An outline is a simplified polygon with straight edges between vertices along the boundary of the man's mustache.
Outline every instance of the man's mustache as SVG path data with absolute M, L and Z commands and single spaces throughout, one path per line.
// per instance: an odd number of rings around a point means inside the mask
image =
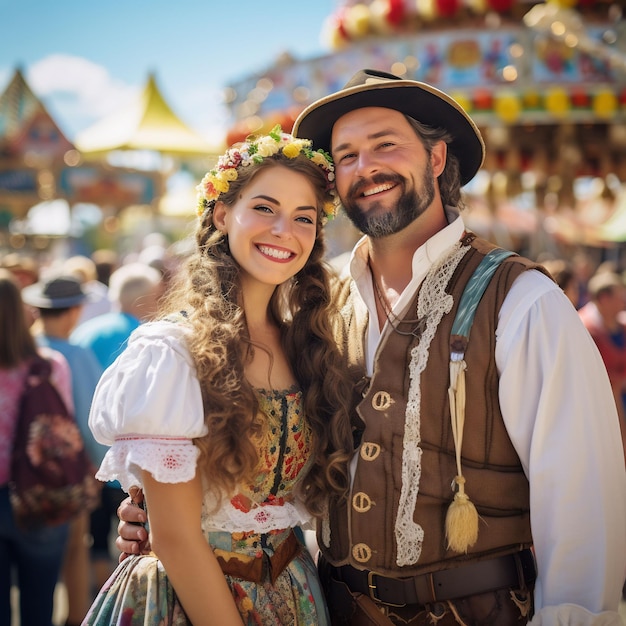
M 365 189 L 373 184 L 378 185 L 387 183 L 398 184 L 402 184 L 403 180 L 401 176 L 397 175 L 380 173 L 381 174 L 374 174 L 370 179 L 361 179 L 353 184 L 350 188 L 348 194 L 348 198 L 355 199 L 361 197 Z

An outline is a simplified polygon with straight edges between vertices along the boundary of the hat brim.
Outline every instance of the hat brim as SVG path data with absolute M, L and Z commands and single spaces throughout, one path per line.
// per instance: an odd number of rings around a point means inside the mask
M 22 300 L 27 304 L 36 308 L 47 309 L 59 309 L 72 307 L 82 303 L 86 300 L 86 296 L 82 294 L 60 298 L 49 298 L 42 294 L 39 285 L 32 285 L 22 289 Z
M 292 132 L 294 136 L 312 140 L 314 149 L 321 148 L 330 152 L 332 130 L 336 121 L 345 114 L 356 109 L 368 107 L 381 107 L 396 110 L 426 125 L 445 129 L 454 137 L 448 148 L 459 160 L 461 185 L 468 183 L 480 168 L 484 160 L 485 148 L 480 132 L 474 122 L 457 102 L 446 94 L 428 84 L 409 80 L 395 80 L 386 82 L 374 82 L 347 88 L 316 101 L 303 110 L 295 121 Z

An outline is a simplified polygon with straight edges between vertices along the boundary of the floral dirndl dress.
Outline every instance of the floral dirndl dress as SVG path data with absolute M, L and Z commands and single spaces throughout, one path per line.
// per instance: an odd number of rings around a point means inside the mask
M 258 395 L 261 410 L 267 418 L 268 424 L 261 446 L 261 469 L 253 485 L 247 485 L 215 513 L 210 501 L 204 502 L 202 524 L 205 535 L 221 564 L 236 562 L 238 566 L 256 571 L 256 580 L 242 577 L 222 566 L 244 624 L 263 626 L 325 626 L 330 622 L 314 562 L 304 543 L 302 533 L 297 529 L 294 536 L 293 526 L 309 521 L 301 504 L 296 503 L 292 493 L 299 477 L 308 470 L 311 435 L 302 413 L 302 394 L 299 390 L 291 389 L 283 392 L 259 390 Z M 129 556 L 121 563 L 101 590 L 83 622 L 83 626 L 107 625 L 128 626 L 190 626 L 189 622 L 175 594 L 162 564 L 155 555 Z M 293 555 L 280 572 L 272 571 L 275 558 L 287 545 L 291 546 L 289 555 Z

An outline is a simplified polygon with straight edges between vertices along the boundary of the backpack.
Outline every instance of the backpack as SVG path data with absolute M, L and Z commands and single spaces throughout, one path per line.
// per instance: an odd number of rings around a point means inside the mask
M 46 359 L 36 355 L 32 360 L 26 376 L 24 390 L 20 400 L 18 416 L 12 451 L 9 486 L 10 499 L 16 524 L 22 530 L 35 530 L 45 526 L 53 526 L 67 522 L 82 512 L 90 511 L 99 506 L 101 483 L 95 479 L 95 468 L 87 455 L 83 439 L 73 415 L 69 412 L 58 391 L 50 379 L 52 368 Z

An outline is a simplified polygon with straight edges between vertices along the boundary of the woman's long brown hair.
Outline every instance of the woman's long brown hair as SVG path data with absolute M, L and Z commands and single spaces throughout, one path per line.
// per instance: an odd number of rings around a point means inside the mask
M 237 484 L 251 479 L 258 469 L 259 457 L 255 441 L 263 428 L 254 391 L 244 376 L 244 368 L 252 349 L 243 309 L 238 265 L 230 254 L 227 236 L 218 231 L 213 223 L 213 202 L 202 216 L 195 235 L 196 248 L 164 304 L 164 315 L 183 310 L 192 331 L 189 335 L 189 348 L 195 363 L 203 395 L 208 435 L 195 441 L 202 451 L 201 464 L 207 478 L 206 484 L 218 497 L 232 493 Z M 232 206 L 251 179 L 265 168 L 280 166 L 302 173 L 312 182 L 318 201 L 317 237 L 310 258 L 297 275 L 277 288 L 270 302 L 271 313 L 282 334 L 283 346 L 303 395 L 305 415 L 313 432 L 312 464 L 310 470 L 298 485 L 308 510 L 315 516 L 323 515 L 329 493 L 344 494 L 349 486 L 349 462 L 353 447 L 349 413 L 352 390 L 345 366 L 332 334 L 332 324 L 338 313 L 333 306 L 329 272 L 324 262 L 324 244 L 321 220 L 323 207 L 329 200 L 326 177 L 320 168 L 303 155 L 291 160 L 280 153 L 252 166 L 239 168 L 237 180 L 230 183 L 230 190 L 219 197 L 221 201 Z

